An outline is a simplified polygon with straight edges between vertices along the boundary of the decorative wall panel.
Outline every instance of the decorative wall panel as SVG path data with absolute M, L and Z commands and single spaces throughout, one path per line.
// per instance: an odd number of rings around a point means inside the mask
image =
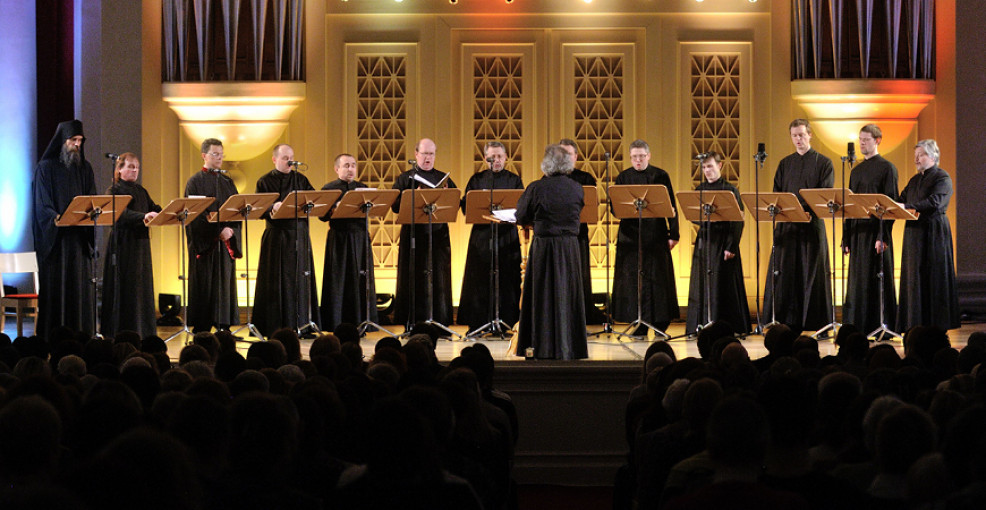
M 474 173 L 480 171 L 487 166 L 484 160 L 483 146 L 490 141 L 499 141 L 505 145 L 508 159 L 506 169 L 522 176 L 524 157 L 522 148 L 523 122 L 522 96 L 523 92 L 523 57 L 519 55 L 472 55 L 472 132 L 474 141 L 472 155 Z
M 740 106 L 740 55 L 736 53 L 691 53 L 690 58 L 690 81 L 691 85 L 690 112 L 691 155 L 715 151 L 723 156 L 722 174 L 732 184 L 739 186 L 740 132 L 741 123 Z M 694 187 L 702 181 L 702 173 L 698 164 L 693 164 L 691 171 L 691 182 Z
M 408 137 L 407 99 L 408 83 L 406 55 L 374 54 L 362 54 L 356 56 L 356 134 L 358 150 L 359 179 L 370 187 L 391 188 L 396 178 L 406 167 L 405 156 L 412 149 L 406 146 Z M 383 218 L 371 219 L 370 234 L 377 268 L 396 268 L 398 242 L 400 226 L 396 224 L 396 215 L 390 213 Z

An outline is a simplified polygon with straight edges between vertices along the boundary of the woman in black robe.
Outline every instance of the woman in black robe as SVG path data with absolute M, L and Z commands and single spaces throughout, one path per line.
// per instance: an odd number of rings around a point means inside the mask
M 261 240 L 261 250 L 257 269 L 256 292 L 252 321 L 262 335 L 268 336 L 279 328 L 295 329 L 310 322 L 320 323 L 308 220 L 303 217 L 296 219 L 271 219 L 271 210 L 262 215 L 267 224 Z M 256 189 L 257 193 L 278 193 L 278 198 L 274 208 L 279 208 L 289 193 L 296 190 L 307 191 L 314 190 L 307 177 L 292 169 L 288 162 L 294 159 L 293 149 L 287 145 L 281 144 L 274 148 L 273 161 L 276 167 L 258 180 Z
M 161 209 L 150 197 L 147 191 L 137 181 L 140 170 L 140 162 L 136 155 L 130 152 L 119 155 L 116 161 L 113 185 L 106 191 L 106 195 L 128 196 L 132 198 L 117 220 L 115 227 L 111 232 L 106 250 L 101 318 L 101 332 L 110 337 L 121 331 L 134 331 L 145 337 L 156 334 L 156 318 L 153 282 L 153 271 L 149 239 L 149 229 L 144 223 L 154 218 Z M 113 259 L 117 264 L 117 269 L 112 268 Z
M 696 332 L 699 327 L 711 321 L 721 321 L 729 324 L 735 333 L 745 333 L 750 330 L 749 309 L 745 288 L 739 246 L 744 225 L 742 221 L 700 223 L 692 260 L 686 327 L 688 333 Z M 738 189 L 721 176 L 721 155 L 711 151 L 701 163 L 704 179 L 695 190 L 716 191 L 731 191 L 742 209 L 743 207 Z M 706 303 L 706 288 L 712 298 Z M 711 278 L 707 287 L 705 277 Z M 707 306 L 709 314 L 706 318 Z
M 549 359 L 579 359 L 588 357 L 579 249 L 577 238 L 579 227 L 579 218 L 584 198 L 581 186 L 566 175 L 572 171 L 572 164 L 565 149 L 558 145 L 548 145 L 541 166 L 545 177 L 529 185 L 518 202 L 516 214 L 518 224 L 534 226 L 534 238 L 530 247 L 525 279 L 516 354 L 525 355 L 528 347 L 533 348 L 533 357 Z
M 897 316 L 897 331 L 904 332 L 917 325 L 938 327 L 946 330 L 960 327 L 960 317 L 957 294 L 951 231 L 946 211 L 953 192 L 952 181 L 948 174 L 937 166 L 940 159 L 939 148 L 934 140 L 921 140 L 915 147 L 915 163 L 919 172 L 909 180 L 900 197 L 906 208 L 918 213 L 918 219 L 906 222 L 902 250 L 900 294 Z
M 367 274 L 369 280 L 371 301 L 369 309 L 370 316 L 366 318 L 366 281 L 362 273 L 366 267 L 366 249 L 370 241 L 364 218 L 331 219 L 329 213 L 319 219 L 329 222 L 330 228 L 326 239 L 320 314 L 322 318 L 323 329 L 333 330 L 342 322 L 358 324 L 365 320 L 377 322 L 376 293 L 372 263 Z M 339 178 L 324 185 L 323 190 L 342 190 L 339 200 L 349 191 L 367 186 L 356 180 L 357 162 L 351 154 L 340 154 L 335 161 L 335 170 Z
M 494 317 L 491 305 L 493 284 L 490 273 L 492 254 L 491 250 L 492 226 L 488 224 L 473 224 L 470 234 L 456 323 L 468 325 L 470 333 L 493 321 Z M 504 223 L 497 226 L 499 293 L 499 319 L 509 326 L 515 325 L 519 316 L 521 258 L 519 236 L 514 225 Z M 491 167 L 473 175 L 466 185 L 461 203 L 462 210 L 465 214 L 466 194 L 473 190 L 508 189 L 523 189 L 523 182 L 520 176 L 504 169 L 506 158 L 505 148 L 498 141 L 486 144 L 485 155 Z

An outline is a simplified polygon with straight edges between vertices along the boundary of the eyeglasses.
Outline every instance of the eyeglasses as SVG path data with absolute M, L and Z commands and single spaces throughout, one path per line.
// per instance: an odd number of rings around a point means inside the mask
M 210 152 L 205 154 L 215 158 L 219 158 L 223 157 L 224 153 L 220 152 Z

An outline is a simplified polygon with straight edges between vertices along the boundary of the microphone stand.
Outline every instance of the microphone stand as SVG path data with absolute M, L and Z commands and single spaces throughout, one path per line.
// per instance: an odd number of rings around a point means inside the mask
M 611 218 L 610 214 L 611 202 L 609 186 L 611 182 L 610 175 L 610 153 L 605 151 L 605 174 L 604 185 L 606 192 L 606 216 L 604 233 L 606 241 L 605 262 L 605 308 L 606 312 L 605 317 L 605 321 L 601 330 L 587 335 L 590 337 L 606 335 L 610 335 L 615 332 L 612 327 L 612 318 L 610 286 L 610 238 Z M 642 220 L 638 220 L 638 233 L 642 226 Z M 621 332 L 618 337 L 624 336 Z M 638 297 L 638 309 L 640 303 Z
M 409 306 L 405 326 L 405 330 L 398 338 L 409 337 L 415 323 L 416 292 L 415 285 L 416 239 L 416 195 L 417 181 L 415 178 L 418 172 L 418 166 L 416 160 L 407 161 L 412 165 L 410 178 L 411 188 L 411 206 L 412 210 L 410 226 L 410 258 L 407 264 L 408 278 Z
M 116 185 L 118 181 L 114 178 L 110 188 L 113 213 L 112 217 L 111 234 L 111 240 L 113 248 L 110 258 L 110 263 L 112 267 L 113 281 L 113 306 L 118 309 L 112 311 L 111 320 L 112 331 L 115 336 L 118 331 L 119 325 L 119 291 L 120 281 L 117 261 L 118 251 L 118 238 L 119 234 L 116 230 L 116 223 L 118 214 L 116 212 L 116 198 L 117 192 Z M 113 161 L 114 175 L 116 165 L 119 159 L 119 155 L 115 154 L 106 155 Z M 105 291 L 105 274 L 103 288 Z
M 318 331 L 318 325 L 311 320 L 311 287 L 310 283 L 311 269 L 307 264 L 309 258 L 305 257 L 305 270 L 301 270 L 302 246 L 299 221 L 297 217 L 297 212 L 299 208 L 298 195 L 299 188 L 298 181 L 298 171 L 300 162 L 294 161 L 292 165 L 292 191 L 296 192 L 294 196 L 294 206 L 295 216 L 294 221 L 296 260 L 295 274 L 304 276 L 300 279 L 304 287 L 300 294 L 304 296 L 305 323 L 302 325 L 302 314 L 301 310 L 302 304 L 300 298 L 296 303 L 296 331 L 300 338 L 304 338 L 306 334 L 313 334 Z M 310 219 L 311 204 L 306 204 L 304 208 L 306 223 L 306 235 Z M 311 330 L 310 333 L 305 332 Z
M 756 279 L 755 286 L 756 296 L 755 300 L 757 320 L 756 325 L 751 334 L 756 335 L 764 335 L 764 329 L 761 314 L 761 306 L 759 282 L 759 277 L 761 270 L 761 253 L 760 224 L 759 220 L 755 217 L 755 229 L 756 233 L 755 238 Z M 763 144 L 759 144 L 757 153 L 754 156 L 755 197 L 756 203 L 759 207 L 759 174 L 763 167 L 767 154 L 763 149 Z

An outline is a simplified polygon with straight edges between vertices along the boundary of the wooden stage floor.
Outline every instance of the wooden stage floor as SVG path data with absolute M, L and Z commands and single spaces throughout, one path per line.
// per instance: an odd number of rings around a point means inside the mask
M 651 342 L 637 341 L 613 334 L 601 334 L 589 338 L 589 359 L 581 361 L 585 363 L 596 361 L 640 361 Z M 436 353 L 440 361 L 447 362 L 456 357 L 462 349 L 478 341 L 488 346 L 496 360 L 505 362 L 524 361 L 524 357 L 514 356 L 510 350 L 511 342 L 497 339 L 483 339 L 472 341 L 450 341 L 442 339 L 438 342 Z M 968 336 L 975 331 L 986 331 L 986 322 L 964 322 L 961 328 L 949 332 L 952 346 L 959 349 L 965 346 Z M 678 358 L 700 356 L 694 340 L 681 339 L 670 342 Z M 766 354 L 762 336 L 753 335 L 741 340 L 753 360 Z M 376 341 L 386 335 L 379 331 L 368 335 L 360 341 L 365 354 L 370 358 Z M 167 342 L 171 358 L 177 360 L 184 343 L 180 337 Z M 820 355 L 835 354 L 837 349 L 832 340 L 822 339 L 819 343 Z M 684 322 L 671 323 L 667 333 L 673 337 L 684 334 Z M 13 339 L 16 335 L 15 320 L 6 320 L 4 332 Z M 173 327 L 158 327 L 158 335 L 165 338 L 178 329 Z M 25 334 L 33 334 L 34 326 L 30 318 L 24 325 Z M 312 341 L 302 339 L 302 352 L 305 357 Z M 453 325 L 451 329 L 463 335 L 467 332 L 466 327 Z M 590 334 L 603 330 L 601 325 L 589 325 Z M 250 342 L 241 342 L 238 347 L 245 354 Z M 386 326 L 396 333 L 403 331 L 401 326 Z M 617 324 L 613 329 L 621 332 L 627 325 Z M 899 352 L 903 354 L 900 342 L 893 342 Z

